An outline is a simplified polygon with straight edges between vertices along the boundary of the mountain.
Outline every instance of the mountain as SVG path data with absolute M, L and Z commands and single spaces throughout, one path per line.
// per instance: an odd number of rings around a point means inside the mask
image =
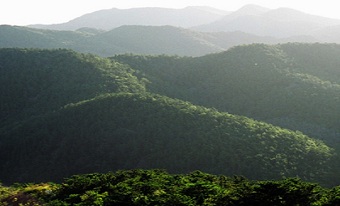
M 104 31 L 87 28 L 83 28 L 76 31 L 63 31 L 34 29 L 25 27 L 21 27 L 2 25 L 0 28 L 0 33 L 2 37 L 0 40 L 0 47 L 5 48 L 11 48 L 15 47 L 24 48 L 66 48 L 81 52 L 85 52 L 98 54 L 102 56 L 112 56 L 116 54 L 128 53 L 151 54 L 161 54 L 199 56 L 210 53 L 223 51 L 225 46 L 230 46 L 243 41 L 244 37 L 238 38 L 234 38 L 233 42 L 227 41 L 222 47 L 213 42 L 216 38 L 212 35 L 170 26 L 124 26 L 108 31 Z M 256 40 L 262 38 L 246 34 L 242 36 L 248 36 Z M 224 34 L 222 38 L 227 39 L 230 34 Z
M 83 34 L 75 32 L 63 31 L 56 31 L 48 30 L 34 29 L 26 27 L 13 26 L 5 25 L 0 25 L 0 33 L 1 37 L 0 42 L 0 48 L 11 48 L 15 47 L 24 48 L 66 48 L 71 46 L 77 39 L 84 38 Z
M 286 176 L 295 176 L 327 184 L 335 178 L 331 175 L 334 155 L 333 149 L 318 140 L 313 139 L 301 133 L 288 130 L 244 117 L 221 112 L 162 95 L 150 93 L 146 85 L 154 79 L 136 77 L 144 71 L 133 69 L 125 64 L 88 54 L 81 54 L 66 50 L 0 49 L 0 83 L 7 86 L 1 87 L 0 155 L 2 159 L 0 166 L 0 180 L 5 183 L 22 182 L 59 181 L 63 178 L 75 174 L 137 168 L 163 168 L 175 173 L 199 170 L 222 174 L 239 174 L 254 179 L 271 179 Z M 171 65 L 176 61 L 168 57 L 170 62 L 159 61 L 158 66 Z M 178 69 L 190 71 L 195 68 L 180 68 L 182 60 L 178 57 Z M 167 90 L 169 85 L 162 84 L 159 89 Z M 210 75 L 215 76 L 212 71 L 206 70 Z M 189 79 L 182 84 L 192 83 Z M 250 59 L 244 62 L 253 63 Z
M 212 23 L 207 24 L 195 27 L 193 29 L 201 31 L 223 31 L 227 32 L 234 31 L 240 31 L 262 36 L 270 36 L 280 38 L 286 38 L 291 36 L 310 35 L 311 32 L 330 26 L 340 25 L 340 20 L 327 18 L 308 14 L 293 9 L 285 8 L 280 8 L 272 10 L 253 5 L 248 5 Z
M 89 41 L 94 43 L 94 45 L 86 44 L 88 52 L 98 53 L 104 56 L 111 56 L 118 53 L 156 54 L 184 55 L 199 56 L 209 53 L 219 52 L 224 50 L 224 48 L 218 45 L 213 43 L 208 40 L 209 34 L 200 33 L 176 27 L 168 26 L 123 26 L 112 30 L 89 38 Z M 98 51 L 94 51 L 94 48 L 98 48 Z
M 340 43 L 340 37 L 339 39 L 340 33 L 340 25 L 335 25 L 337 26 L 330 26 L 313 31 L 312 35 L 319 39 L 320 39 L 321 42 L 327 42 Z
M 338 57 L 340 53 L 340 46 L 333 44 L 296 44 L 292 44 L 272 45 L 273 46 L 258 44 L 234 47 L 225 52 L 194 58 L 166 57 L 123 55 L 112 57 L 117 61 L 127 64 L 139 71 L 140 76 L 148 79 L 152 82 L 147 85 L 147 90 L 174 98 L 182 99 L 196 104 L 215 108 L 219 110 L 254 118 L 287 128 L 302 131 L 310 136 L 325 140 L 332 145 L 339 144 L 338 138 L 340 131 L 338 127 L 340 114 L 340 81 L 340 63 Z
M 98 11 L 81 16 L 66 23 L 50 25 L 31 25 L 30 27 L 59 30 L 76 30 L 83 27 L 87 27 L 106 30 L 110 30 L 125 25 L 135 25 L 158 26 L 170 25 L 178 27 L 191 27 L 212 22 L 229 13 L 229 12 L 224 11 L 208 7 L 187 7 L 183 9 L 172 9 L 151 7 L 149 8 L 116 9 L 116 8 Z
M 2 132 L 6 130 L 5 126 L 10 126 L 17 123 L 18 119 L 24 120 L 31 117 L 37 116 L 56 111 L 67 104 L 87 99 L 92 98 L 101 93 L 123 91 L 144 90 L 144 86 L 140 85 L 128 68 L 103 60 L 98 60 L 96 56 L 80 54 L 67 50 L 50 50 L 6 49 L 1 49 L 0 56 L 0 79 L 1 85 L 7 85 L 0 88 L 0 94 L 2 97 L 0 101 L 1 105 L 0 116 L 1 127 Z
M 247 40 L 246 43 L 276 43 L 299 42 L 309 42 L 307 43 L 322 42 L 335 43 L 339 42 L 338 35 L 339 31 L 340 20 L 323 17 L 309 14 L 288 8 L 270 9 L 255 5 L 246 5 L 235 12 L 228 12 L 208 7 L 187 7 L 183 9 L 152 8 L 112 9 L 102 10 L 84 15 L 65 23 L 50 25 L 30 25 L 30 27 L 43 29 L 56 30 L 82 31 L 78 29 L 87 28 L 108 31 L 125 26 L 169 26 L 178 27 L 203 32 L 226 32 L 230 33 L 235 32 L 241 32 L 251 36 L 250 39 L 255 37 L 265 39 L 271 39 L 264 41 L 258 41 Z M 80 43 L 86 45 L 87 41 Z M 116 51 L 120 48 L 114 48 Z M 220 47 L 220 45 L 215 46 Z
M 81 52 L 94 53 L 103 56 L 112 56 L 116 54 L 128 53 L 149 54 L 162 54 L 192 56 L 199 56 L 211 53 L 220 52 L 235 45 L 253 43 L 274 43 L 280 41 L 274 38 L 257 36 L 240 32 L 222 33 L 207 33 L 194 31 L 177 27 L 167 26 L 124 26 L 108 31 L 98 30 L 90 28 L 82 28 L 75 31 L 67 31 L 47 30 L 13 26 L 2 25 L 0 28 L 0 34 L 2 37 L 0 40 L 0 47 L 5 48 L 11 48 L 15 47 L 24 48 L 66 48 Z
M 225 15 L 222 19 L 229 19 L 231 20 L 239 17 L 244 16 L 250 15 L 255 16 L 263 14 L 269 11 L 270 11 L 270 9 L 260 6 L 252 4 L 248 4 L 235 11 L 230 13 L 230 14 Z
M 265 43 L 269 44 L 291 42 L 299 41 L 304 42 L 317 42 L 317 39 L 307 36 L 294 36 L 284 39 L 279 39 L 271 37 L 263 37 L 241 32 L 218 32 L 214 33 L 200 32 L 182 28 L 169 26 L 123 26 L 109 31 L 99 30 L 91 28 L 82 28 L 75 31 L 63 31 L 39 29 L 24 27 L 1 25 L 0 28 L 0 48 L 44 48 L 48 49 L 55 48 L 61 48 L 72 49 L 79 52 L 88 53 L 92 53 L 103 56 L 112 56 L 116 54 L 132 53 L 141 54 L 160 54 L 190 56 L 201 56 L 206 54 L 220 52 L 237 45 L 256 43 Z

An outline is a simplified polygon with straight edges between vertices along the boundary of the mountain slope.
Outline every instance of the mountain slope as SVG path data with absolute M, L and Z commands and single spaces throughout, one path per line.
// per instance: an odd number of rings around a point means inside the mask
M 89 27 L 99 29 L 110 30 L 125 25 L 138 25 L 157 26 L 170 25 L 178 27 L 189 27 L 212 22 L 229 13 L 225 11 L 215 9 L 207 7 L 189 7 L 182 9 L 155 8 L 151 7 L 149 8 L 116 9 L 116 8 L 98 11 L 84 15 L 65 23 L 52 25 L 31 25 L 31 27 L 59 30 L 76 30 L 83 27 Z
M 311 35 L 311 32 L 330 26 L 340 25 L 340 20 L 332 19 L 308 14 L 295 10 L 287 8 L 280 8 L 271 10 L 252 5 L 248 5 L 212 23 L 195 27 L 193 28 L 196 30 L 209 32 L 214 31 L 223 31 L 227 32 L 234 31 L 240 31 L 262 36 L 270 36 L 278 38 L 285 38 L 293 36 L 306 35 Z
M 275 43 L 281 40 L 273 38 L 257 36 L 240 32 L 224 33 L 204 33 L 176 27 L 166 26 L 123 26 L 106 32 L 88 28 L 83 28 L 76 31 L 62 31 L 35 29 L 24 27 L 14 27 L 4 25 L 0 27 L 0 33 L 2 37 L 0 40 L 0 47 L 5 48 L 11 47 L 28 48 L 63 48 L 72 49 L 79 52 L 85 52 L 94 53 L 103 56 L 111 56 L 117 54 L 128 53 L 151 54 L 162 54 L 192 56 L 200 56 L 210 53 L 219 52 L 236 45 L 252 43 Z
M 226 52 L 195 58 L 191 58 L 139 56 L 117 56 L 112 59 L 128 64 L 137 70 L 142 77 L 148 78 L 151 82 L 147 87 L 150 91 L 192 102 L 196 104 L 217 108 L 218 110 L 246 116 L 273 123 L 295 130 L 300 130 L 314 137 L 326 140 L 332 144 L 338 143 L 340 108 L 340 86 L 338 82 L 339 70 L 338 55 L 339 45 L 307 44 L 288 44 L 275 46 L 263 45 L 254 45 L 234 47 Z
M 200 56 L 208 53 L 219 52 L 225 49 L 205 39 L 210 35 L 206 34 L 169 26 L 162 26 L 158 27 L 150 26 L 123 26 L 111 31 L 97 35 L 91 38 L 91 41 L 96 42 L 102 52 L 105 56 L 109 56 L 113 53 L 128 53 L 151 54 L 160 54 L 181 55 Z M 122 48 L 115 51 L 112 47 L 113 44 L 117 48 Z M 112 44 L 108 43 L 112 41 Z M 88 49 L 92 51 L 92 48 Z
M 0 154 L 3 158 L 1 166 L 0 178 L 6 182 L 59 180 L 64 177 L 74 174 L 136 168 L 163 168 L 175 173 L 199 170 L 222 174 L 237 174 L 256 179 L 279 178 L 283 176 L 299 176 L 307 180 L 324 181 L 329 170 L 329 159 L 332 155 L 332 150 L 321 142 L 312 139 L 302 134 L 286 130 L 246 118 L 218 112 L 214 110 L 196 106 L 189 103 L 157 95 L 120 93 L 103 95 L 93 99 L 69 105 L 56 113 L 35 118 L 17 127 L 13 131 L 1 136 Z
M 313 31 L 312 35 L 319 39 L 320 39 L 321 42 L 325 42 L 338 43 L 339 45 L 340 41 L 339 35 L 340 33 L 340 23 L 339 25 L 331 26 L 330 26 Z
M 332 83 L 340 85 L 340 62 L 339 58 L 340 52 L 340 46 L 336 44 L 320 44 L 284 44 L 280 45 L 280 49 L 286 54 L 288 58 L 292 59 L 294 62 L 294 68 L 296 72 L 304 73 L 315 76 L 328 83 Z
M 182 9 L 152 8 L 112 9 L 102 10 L 84 15 L 65 23 L 52 25 L 29 25 L 33 28 L 60 30 L 68 30 L 75 31 L 84 27 L 109 31 L 116 28 L 127 25 L 132 26 L 167 26 L 182 27 L 198 31 L 211 32 L 242 32 L 257 36 L 261 36 L 282 39 L 275 43 L 290 42 L 328 42 L 330 43 L 339 42 L 338 33 L 338 27 L 340 24 L 340 20 L 323 17 L 309 14 L 288 8 L 270 9 L 255 5 L 246 5 L 235 12 L 228 12 L 208 7 L 189 7 Z M 265 44 L 270 42 L 261 42 Z M 260 43 L 256 41 L 254 43 Z
M 210 109 L 194 105 L 188 102 L 146 92 L 144 84 L 150 80 L 136 77 L 138 72 L 125 65 L 95 56 L 80 54 L 66 50 L 1 49 L 0 54 L 1 85 L 7 85 L 1 89 L 0 155 L 2 159 L 0 166 L 0 179 L 4 183 L 60 180 L 64 177 L 74 174 L 136 168 L 165 168 L 174 173 L 201 170 L 216 173 L 245 175 L 255 179 L 279 178 L 283 176 L 300 176 L 301 178 L 326 183 L 333 180 L 331 159 L 335 157 L 332 149 L 320 141 L 312 139 L 299 132 L 294 132 L 243 117 L 219 112 L 215 109 Z M 159 85 L 161 89 L 168 89 L 165 85 Z M 178 66 L 183 61 L 178 57 Z M 194 60 L 188 57 L 183 60 Z
M 3 48 L 15 47 L 24 48 L 69 48 L 78 39 L 84 38 L 84 36 L 80 33 L 64 31 L 56 31 L 48 30 L 34 29 L 26 27 L 13 26 L 5 25 L 0 25 L 0 33 L 1 37 L 0 42 L 0 47 Z
M 2 25 L 0 28 L 0 33 L 2 37 L 0 40 L 0 47 L 5 48 L 44 48 L 48 49 L 55 48 L 63 48 L 72 49 L 79 52 L 92 53 L 103 56 L 112 56 L 116 54 L 130 53 L 145 54 L 161 54 L 191 56 L 201 56 L 206 54 L 220 52 L 237 45 L 256 43 L 265 43 L 269 44 L 299 41 L 306 42 L 315 42 L 318 40 L 304 36 L 300 37 L 298 36 L 285 39 L 279 39 L 271 37 L 263 37 L 241 32 L 219 32 L 213 33 L 199 32 L 182 28 L 169 26 L 124 26 L 108 31 L 98 30 L 91 28 L 82 28 L 75 31 L 63 31 L 36 29 L 24 27 Z
M 0 115 L 1 129 L 5 131 L 4 125 L 16 123 L 19 120 L 24 120 L 33 116 L 37 116 L 57 110 L 67 104 L 80 101 L 86 99 L 92 98 L 99 94 L 108 92 L 131 91 L 142 91 L 145 89 L 132 74 L 133 70 L 125 66 L 91 55 L 86 55 L 67 50 L 44 50 L 22 49 L 0 49 L 0 84 L 5 86 L 0 87 L 0 93 L 1 97 L 0 102 L 1 106 Z

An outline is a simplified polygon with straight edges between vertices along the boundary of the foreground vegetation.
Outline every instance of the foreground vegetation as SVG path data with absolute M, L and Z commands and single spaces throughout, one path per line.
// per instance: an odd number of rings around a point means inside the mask
M 0 186 L 0 203 L 3 205 L 15 205 L 36 206 L 40 205 L 61 206 L 73 205 L 82 206 L 93 206 L 108 205 L 112 206 L 133 205 L 154 205 L 185 206 L 204 205 L 208 206 L 219 205 L 233 205 L 238 206 L 247 205 L 285 205 L 289 206 L 296 205 L 316 205 L 332 206 L 340 204 L 340 187 L 335 187 L 331 189 L 322 188 L 317 184 L 308 182 L 304 182 L 296 178 L 290 178 L 273 181 L 251 181 L 239 176 L 230 177 L 219 175 L 213 175 L 197 171 L 187 174 L 170 174 L 162 170 L 126 170 L 113 173 L 107 173 L 103 174 L 97 173 L 73 176 L 65 180 L 60 184 L 49 183 L 33 184 L 17 184 L 10 187 Z

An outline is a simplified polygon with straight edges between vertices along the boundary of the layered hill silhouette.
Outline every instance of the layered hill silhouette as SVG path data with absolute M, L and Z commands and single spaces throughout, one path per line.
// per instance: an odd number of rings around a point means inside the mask
M 80 28 L 87 27 L 99 29 L 109 30 L 126 25 L 136 25 L 159 26 L 169 25 L 177 27 L 191 27 L 213 22 L 229 13 L 229 12 L 207 7 L 187 7 L 183 9 L 174 9 L 151 7 L 149 8 L 116 9 L 116 8 L 98 11 L 84 15 L 65 23 L 50 25 L 31 25 L 31 27 L 48 29 L 59 30 L 76 30 Z
M 194 31 L 177 27 L 167 26 L 124 26 L 108 31 L 97 30 L 88 28 L 83 28 L 76 31 L 63 31 L 35 29 L 24 27 L 8 26 L 4 25 L 0 27 L 0 33 L 2 37 L 0 41 L 0 47 L 5 48 L 63 48 L 72 49 L 81 52 L 97 54 L 103 56 L 112 56 L 116 54 L 132 53 L 141 54 L 162 54 L 192 56 L 201 56 L 210 53 L 220 52 L 235 45 L 253 43 L 253 42 L 262 43 L 273 43 L 279 41 L 273 38 L 265 38 L 240 32 L 222 33 L 206 33 Z
M 246 5 L 240 9 L 212 23 L 196 27 L 195 29 L 202 31 L 239 31 L 264 36 L 269 36 L 281 38 L 285 38 L 293 36 L 310 36 L 311 32 L 315 32 L 320 29 L 332 26 L 340 25 L 340 20 L 327 18 L 319 16 L 312 15 L 288 8 L 268 9 L 254 5 Z
M 129 60 L 131 66 L 95 56 L 81 54 L 66 50 L 0 49 L 1 84 L 6 86 L 1 88 L 1 99 L 0 154 L 2 158 L 0 166 L 0 179 L 4 183 L 42 181 L 56 181 L 73 174 L 110 171 L 121 169 L 144 168 L 163 168 L 175 173 L 187 172 L 197 169 L 218 174 L 245 175 L 254 179 L 279 178 L 285 176 L 298 176 L 304 179 L 327 183 L 336 181 L 336 177 L 331 174 L 336 169 L 331 158 L 335 158 L 333 150 L 322 142 L 311 138 L 299 132 L 295 132 L 243 117 L 200 106 L 179 99 L 175 99 L 162 95 L 172 86 L 166 78 L 163 84 L 158 83 L 159 94 L 148 84 L 155 85 L 155 79 L 160 77 L 143 70 L 132 63 L 133 58 Z M 202 58 L 191 58 L 153 57 L 159 61 L 157 71 L 161 74 L 168 71 L 161 66 L 179 64 L 172 70 L 181 69 L 184 78 L 194 69 L 180 66 L 187 61 L 202 63 L 201 72 L 208 59 L 224 61 L 228 58 L 228 52 Z M 263 61 L 258 62 L 259 66 L 277 64 L 276 55 L 270 60 L 262 54 L 255 53 L 263 57 Z M 244 59 L 239 69 L 247 70 L 246 66 L 254 63 L 251 55 Z M 207 79 L 220 74 L 206 68 Z M 240 47 L 229 52 L 241 55 L 245 51 Z M 190 84 L 195 87 L 192 80 L 199 81 L 194 76 L 181 84 Z M 266 75 L 265 70 L 271 70 L 270 66 L 256 71 L 260 75 Z M 251 75 L 246 72 L 244 78 L 252 79 Z M 137 57 L 145 61 L 149 63 L 149 58 Z M 120 58 L 119 61 L 126 63 L 127 58 Z M 276 46 L 263 49 L 274 50 Z M 236 100 L 228 99 L 224 102 L 231 102 Z M 169 73 L 174 79 L 179 77 Z M 180 88 L 175 83 L 173 89 Z M 183 94 L 188 92 L 183 86 Z M 203 99 L 206 91 L 202 89 Z M 237 69 L 235 64 L 231 69 Z M 166 64 L 163 58 L 168 59 Z M 226 68 L 231 65 L 225 64 Z
M 257 44 L 253 45 L 235 47 L 225 52 L 194 58 L 185 58 L 161 56 L 145 56 L 123 55 L 114 57 L 115 60 L 125 63 L 140 71 L 140 76 L 151 80 L 148 89 L 153 92 L 185 100 L 208 107 L 214 107 L 219 110 L 250 117 L 295 130 L 300 130 L 311 136 L 326 140 L 332 144 L 337 143 L 340 132 L 338 127 L 340 114 L 340 87 L 339 83 L 340 71 L 340 63 L 337 57 L 340 55 L 340 46 L 335 44 L 300 44 L 266 45 Z
M 58 30 L 76 30 L 85 27 L 108 30 L 107 31 L 126 25 L 161 26 L 167 25 L 206 32 L 242 32 L 254 35 L 268 37 L 283 39 L 287 39 L 291 42 L 320 42 L 339 43 L 339 30 L 340 20 L 309 14 L 288 8 L 284 8 L 270 9 L 255 5 L 246 5 L 238 10 L 232 12 L 228 12 L 206 7 L 189 7 L 182 9 L 150 8 L 136 8 L 123 10 L 117 9 L 113 9 L 103 10 L 84 15 L 65 23 L 53 25 L 32 25 L 29 27 Z
M 103 56 L 112 56 L 116 54 L 132 53 L 139 54 L 150 54 L 154 55 L 159 54 L 190 56 L 201 56 L 206 54 L 224 51 L 234 46 L 255 43 L 263 43 L 270 44 L 292 42 L 317 42 L 318 40 L 314 38 L 297 36 L 288 38 L 282 38 L 264 37 L 241 32 L 216 32 L 214 33 L 200 32 L 182 28 L 169 26 L 124 26 L 108 31 L 99 30 L 91 28 L 82 28 L 75 31 L 63 31 L 36 29 L 25 27 L 2 25 L 0 28 L 0 48 L 44 48 L 48 49 L 55 48 L 64 48 L 86 53 L 92 53 Z
M 44 50 L 10 49 L 2 49 L 0 54 L 1 64 L 0 78 L 1 84 L 6 86 L 1 87 L 0 92 L 2 97 L 1 102 L 0 121 L 2 122 L 2 126 L 10 123 L 17 122 L 18 119 L 25 119 L 29 117 L 36 116 L 55 111 L 67 104 L 91 98 L 102 93 L 122 91 L 144 90 L 144 87 L 139 84 L 137 79 L 131 73 L 128 68 L 116 65 L 107 60 L 102 59 L 98 60 L 96 56 L 79 54 L 68 50 Z

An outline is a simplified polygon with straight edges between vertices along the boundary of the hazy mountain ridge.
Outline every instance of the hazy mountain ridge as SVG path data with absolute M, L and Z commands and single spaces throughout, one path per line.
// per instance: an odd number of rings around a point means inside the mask
M 312 15 L 288 8 L 268 9 L 254 5 L 248 5 L 212 23 L 192 28 L 201 31 L 228 31 L 226 32 L 235 31 L 240 31 L 261 36 L 270 36 L 280 38 L 286 38 L 291 36 L 308 35 L 318 30 L 332 26 L 340 25 L 340 20 L 313 15 Z
M 178 27 L 190 27 L 212 22 L 229 13 L 229 12 L 224 11 L 208 7 L 189 7 L 182 9 L 174 9 L 150 7 L 148 8 L 117 9 L 116 8 L 98 11 L 81 16 L 66 23 L 51 25 L 31 25 L 31 27 L 59 30 L 76 30 L 83 27 L 88 27 L 107 30 L 111 30 L 118 27 L 126 25 L 135 25 L 158 26 L 170 25 Z
M 89 28 L 79 29 L 76 31 L 62 31 L 35 29 L 24 27 L 14 27 L 4 25 L 0 27 L 0 33 L 3 37 L 0 41 L 0 47 L 4 48 L 9 47 L 32 48 L 64 48 L 73 49 L 80 52 L 85 52 L 94 53 L 103 56 L 111 56 L 117 54 L 128 53 L 151 54 L 163 54 L 193 56 L 199 56 L 211 53 L 222 51 L 232 46 L 239 44 L 258 42 L 268 43 L 275 42 L 276 39 L 260 37 L 253 35 L 238 32 L 228 33 L 204 33 L 176 27 L 168 26 L 123 26 L 110 31 L 92 30 L 90 32 Z
M 234 12 L 226 12 L 212 8 L 200 7 L 189 7 L 182 9 L 150 8 L 138 8 L 122 10 L 118 9 L 104 10 L 99 11 L 79 17 L 66 23 L 55 25 L 49 25 L 31 26 L 33 27 L 64 30 L 76 30 L 83 27 L 91 27 L 100 29 L 109 30 L 125 25 L 163 26 L 168 25 L 178 27 L 188 28 L 200 31 L 211 32 L 220 32 L 218 31 L 232 32 L 239 31 L 260 36 L 269 36 L 277 38 L 290 38 L 294 36 L 311 36 L 319 41 L 328 42 L 340 42 L 338 36 L 338 29 L 334 32 L 329 28 L 340 25 L 340 20 L 323 17 L 309 14 L 288 8 L 270 9 L 255 5 L 247 5 Z M 330 34 L 325 35 L 323 30 L 331 32 Z
M 168 26 L 155 27 L 153 26 L 122 26 L 111 31 L 91 37 L 91 41 L 103 43 L 103 46 L 99 48 L 104 50 L 106 45 L 107 51 L 106 56 L 112 56 L 112 50 L 107 42 L 113 42 L 114 45 L 123 49 L 118 53 L 128 53 L 151 54 L 158 54 L 162 53 L 167 54 L 184 56 L 190 54 L 190 56 L 200 56 L 208 53 L 212 53 L 225 50 L 223 48 L 207 40 L 205 34 L 184 29 L 176 27 Z M 90 52 L 91 48 L 89 48 Z
M 166 26 L 123 26 L 109 31 L 99 30 L 91 28 L 82 28 L 75 31 L 67 31 L 47 30 L 13 26 L 3 25 L 0 28 L 0 34 L 2 37 L 0 40 L 0 48 L 66 48 L 85 53 L 92 53 L 103 56 L 112 56 L 116 54 L 130 53 L 143 54 L 160 54 L 190 56 L 201 56 L 206 54 L 220 52 L 238 45 L 256 43 L 262 43 L 271 44 L 300 41 L 305 42 L 317 42 L 318 40 L 309 36 L 296 36 L 282 39 L 270 37 L 265 37 L 249 34 L 242 32 L 200 32 L 178 27 Z
M 238 45 L 256 43 L 274 44 L 292 42 L 302 42 L 313 43 L 317 42 L 340 43 L 340 20 L 326 18 L 308 14 L 287 8 L 268 9 L 254 5 L 247 5 L 239 10 L 223 16 L 214 22 L 206 25 L 186 28 L 175 23 L 162 23 L 148 22 L 150 18 L 136 18 L 130 22 L 118 21 L 124 17 L 126 11 L 133 16 L 137 16 L 147 13 L 152 16 L 162 14 L 163 8 L 141 8 L 125 10 L 114 9 L 96 12 L 77 18 L 77 22 L 86 17 L 96 19 L 97 13 L 106 13 L 99 17 L 111 19 L 110 15 L 117 15 L 113 20 L 120 22 L 111 30 L 96 29 L 96 22 L 91 25 L 82 24 L 75 27 L 76 31 L 62 31 L 0 25 L 0 47 L 41 48 L 66 48 L 81 52 L 94 53 L 103 56 L 110 56 L 125 53 L 148 54 L 160 54 L 188 56 L 201 56 L 206 54 L 220 52 Z M 223 11 L 202 7 L 189 7 L 181 10 L 171 9 L 165 9 L 164 15 L 169 17 L 173 11 L 177 15 L 184 15 L 186 11 L 194 11 L 207 14 L 222 15 Z M 162 18 L 149 17 L 154 21 L 163 21 Z M 184 23 L 186 19 L 193 19 L 188 17 L 179 21 Z M 107 21 L 102 19 L 97 25 Z M 199 17 L 194 20 L 200 21 Z M 157 26 L 146 26 L 148 25 L 159 25 Z M 187 15 L 194 15 L 192 12 Z

